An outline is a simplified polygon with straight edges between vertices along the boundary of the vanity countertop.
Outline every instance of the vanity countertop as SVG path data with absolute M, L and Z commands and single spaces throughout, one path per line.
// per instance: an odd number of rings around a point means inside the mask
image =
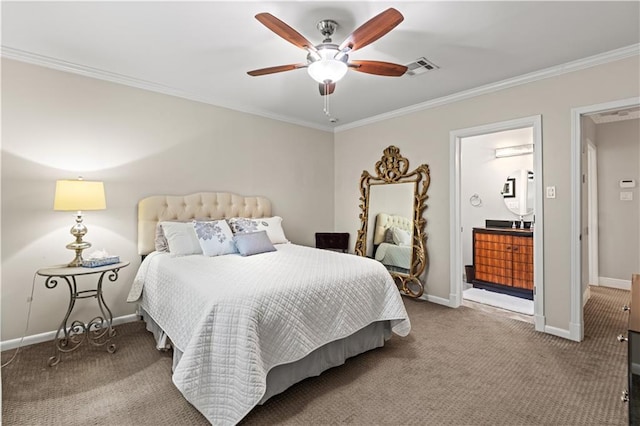
M 526 236 L 533 236 L 533 230 L 529 229 L 510 228 L 490 227 L 480 228 L 482 227 L 475 227 L 472 229 L 477 230 L 488 231 L 497 233 L 513 235 Z

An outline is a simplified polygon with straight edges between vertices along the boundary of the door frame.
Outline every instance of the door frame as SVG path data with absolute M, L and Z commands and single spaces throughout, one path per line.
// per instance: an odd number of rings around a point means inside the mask
M 583 313 L 581 273 L 582 264 L 581 255 L 581 216 L 582 208 L 581 204 L 582 158 L 582 128 L 581 124 L 582 116 L 591 114 L 632 107 L 640 105 L 640 96 L 571 109 L 571 236 L 570 259 L 570 313 L 569 336 L 571 340 L 580 341 L 584 340 L 584 320 Z
M 450 224 L 450 285 L 449 306 L 456 308 L 462 304 L 463 273 L 461 199 L 461 157 L 462 139 L 473 136 L 531 127 L 533 131 L 534 153 L 533 152 L 536 194 L 534 202 L 534 218 L 535 222 L 534 241 L 534 323 L 536 331 L 545 331 L 544 302 L 544 285 L 543 242 L 544 228 L 542 155 L 543 157 L 542 120 L 541 114 L 512 120 L 488 124 L 470 128 L 455 130 L 450 132 L 450 215 L 451 219 Z
M 588 176 L 587 175 L 588 189 L 588 237 L 589 281 L 588 285 L 599 285 L 599 269 L 598 265 L 599 259 L 598 219 L 598 199 L 597 176 L 597 146 L 588 138 L 586 138 L 587 146 Z M 583 306 L 585 301 L 583 299 Z

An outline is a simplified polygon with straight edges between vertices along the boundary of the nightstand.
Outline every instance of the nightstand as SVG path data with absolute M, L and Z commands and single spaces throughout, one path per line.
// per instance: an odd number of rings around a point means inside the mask
M 45 286 L 50 289 L 56 288 L 59 281 L 64 281 L 68 285 L 70 297 L 66 313 L 56 333 L 55 342 L 55 354 L 47 360 L 50 367 L 59 363 L 61 353 L 67 353 L 76 350 L 85 340 L 95 346 L 102 346 L 107 345 L 107 351 L 113 354 L 116 350 L 116 344 L 110 343 L 116 332 L 112 326 L 113 316 L 103 297 L 102 289 L 105 276 L 111 282 L 115 282 L 118 278 L 119 269 L 129 266 L 129 262 L 121 262 L 93 268 L 83 267 L 69 267 L 62 265 L 49 267 L 38 270 L 37 274 L 46 278 Z M 74 308 L 76 300 L 95 297 L 101 312 L 101 316 L 97 316 L 86 323 L 76 320 L 68 324 L 69 318 Z M 93 275 L 98 279 L 95 288 L 83 290 L 78 290 L 77 277 Z
M 316 248 L 333 250 L 340 251 L 346 253 L 348 249 L 349 239 L 349 233 L 316 233 L 315 236 L 316 244 Z

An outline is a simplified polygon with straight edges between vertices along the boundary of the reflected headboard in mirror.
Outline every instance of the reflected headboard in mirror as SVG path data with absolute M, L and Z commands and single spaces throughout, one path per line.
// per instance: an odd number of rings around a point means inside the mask
M 412 245 L 413 223 L 412 219 L 408 216 L 392 215 L 385 213 L 377 213 L 375 216 L 375 226 L 373 234 L 373 255 L 374 259 L 380 262 L 389 270 L 397 273 L 406 274 L 410 273 L 410 268 L 412 257 Z M 374 214 L 373 207 L 369 205 L 370 215 Z M 413 196 L 406 200 L 408 201 L 412 200 Z
M 373 239 L 373 244 L 377 245 L 385 241 L 385 238 L 389 229 L 398 228 L 405 230 L 411 234 L 413 231 L 413 224 L 411 218 L 396 215 L 392 215 L 385 213 L 378 213 L 376 216 L 376 222 Z
M 413 297 L 420 297 L 424 291 L 424 285 L 421 280 L 421 276 L 425 269 L 427 260 L 426 251 L 426 235 L 424 231 L 426 223 L 423 213 L 426 208 L 427 193 L 430 183 L 430 172 L 428 164 L 423 164 L 409 172 L 409 160 L 401 155 L 398 147 L 390 146 L 383 151 L 381 159 L 375 165 L 375 175 L 363 170 L 360 181 L 360 212 L 361 227 L 358 232 L 355 250 L 356 255 L 375 257 L 374 248 L 377 239 L 376 224 L 371 222 L 381 213 L 398 217 L 410 216 L 411 223 L 409 235 L 411 251 L 410 262 L 407 269 L 401 268 L 407 272 L 399 272 L 394 268 L 388 268 L 399 289 L 403 294 Z M 371 200 L 372 188 L 383 186 L 396 185 L 401 200 L 406 200 L 406 206 L 398 206 L 398 202 L 394 201 L 394 208 L 398 211 L 386 211 L 391 207 L 385 207 L 383 211 L 369 211 L 372 205 L 385 205 L 379 200 Z M 375 191 L 376 196 L 388 198 L 396 195 L 386 191 Z M 407 187 L 411 190 L 409 194 L 405 194 Z M 405 208 L 408 213 L 404 215 Z

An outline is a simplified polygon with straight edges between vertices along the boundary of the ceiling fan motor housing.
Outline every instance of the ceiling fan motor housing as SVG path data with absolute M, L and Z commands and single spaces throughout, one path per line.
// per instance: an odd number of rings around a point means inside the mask
M 336 21 L 327 19 L 326 20 L 322 20 L 318 22 L 316 26 L 317 28 L 325 38 L 324 43 L 331 43 L 331 37 L 334 33 L 338 25 Z

